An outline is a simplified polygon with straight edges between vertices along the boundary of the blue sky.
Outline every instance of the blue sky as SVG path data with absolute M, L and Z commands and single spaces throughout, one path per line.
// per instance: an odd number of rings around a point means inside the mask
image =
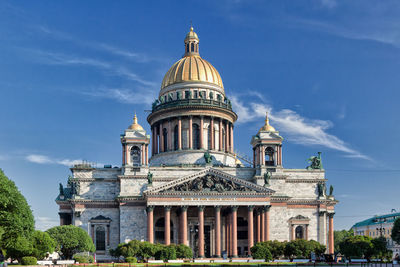
M 349 228 L 354 223 L 374 215 L 388 213 L 393 208 L 399 210 L 399 134 L 400 34 L 400 1 L 343 1 L 327 0 L 293 1 L 222 1 L 1 1 L 0 9 L 0 166 L 17 185 L 32 207 L 38 229 L 45 229 L 58 223 L 58 210 L 54 200 L 58 192 L 58 183 L 65 183 L 70 172 L 68 168 L 73 162 L 84 160 L 101 164 L 121 165 L 121 148 L 119 136 L 130 124 L 135 110 L 143 127 L 150 130 L 145 120 L 151 103 L 158 93 L 163 76 L 171 65 L 184 54 L 183 40 L 191 21 L 200 39 L 200 54 L 218 69 L 222 77 L 227 95 L 231 98 L 239 118 L 235 126 L 235 146 L 243 154 L 251 155 L 250 139 L 263 124 L 264 111 L 271 111 L 271 124 L 284 136 L 283 161 L 285 168 L 306 168 L 306 158 L 321 150 L 329 186 L 334 184 L 334 193 L 340 202 L 336 207 L 335 229 Z

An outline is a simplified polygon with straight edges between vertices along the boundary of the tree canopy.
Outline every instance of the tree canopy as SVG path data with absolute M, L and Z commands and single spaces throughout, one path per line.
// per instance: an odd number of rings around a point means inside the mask
M 28 243 L 34 229 L 34 218 L 31 210 L 24 196 L 19 191 L 14 182 L 7 178 L 3 171 L 0 168 L 0 236 L 1 234 L 0 243 L 0 247 L 6 250 L 6 255 L 14 258 L 18 257 L 31 249 L 30 245 Z
M 335 250 L 336 252 L 340 251 L 339 244 L 340 243 L 346 239 L 347 237 L 355 235 L 354 234 L 353 228 L 347 231 L 347 230 L 334 231 L 334 244 Z
M 43 231 L 35 230 L 33 234 L 31 239 L 32 243 L 32 256 L 39 260 L 45 258 L 46 254 L 49 253 L 53 253 L 55 248 L 56 244 L 55 240 L 46 232 L 41 232 Z
M 56 250 L 61 252 L 64 257 L 70 260 L 74 254 L 80 252 L 95 252 L 95 247 L 92 240 L 85 230 L 79 227 L 71 225 L 65 225 L 61 226 L 57 226 L 50 229 L 46 231 L 56 242 Z
M 391 236 L 392 240 L 396 242 L 398 244 L 400 244 L 400 217 L 396 219 L 393 226 Z

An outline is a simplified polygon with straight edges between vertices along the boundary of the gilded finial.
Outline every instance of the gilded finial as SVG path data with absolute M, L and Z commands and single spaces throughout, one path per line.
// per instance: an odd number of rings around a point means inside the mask
M 138 119 L 136 113 L 136 111 L 134 116 L 132 125 L 130 125 L 129 129 L 134 130 L 142 130 L 140 131 L 144 130 L 141 125 L 138 124 Z
M 265 125 L 259 130 L 262 131 L 276 131 L 274 127 L 272 127 L 269 123 L 268 112 L 266 112 L 265 123 Z
M 133 122 L 134 124 L 138 124 L 138 122 L 136 113 L 135 111 Z

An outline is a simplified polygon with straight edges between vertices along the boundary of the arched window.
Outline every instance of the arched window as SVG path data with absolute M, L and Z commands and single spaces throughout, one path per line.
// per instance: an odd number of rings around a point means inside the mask
M 189 50 L 189 44 L 186 44 L 186 51 L 188 54 Z
M 106 244 L 105 243 L 106 239 L 105 234 L 106 236 L 105 229 L 103 226 L 97 226 L 96 229 L 95 237 L 96 241 L 96 249 L 97 251 L 102 250 L 103 252 L 106 248 Z
M 298 239 L 304 239 L 303 232 L 303 227 L 301 226 L 297 226 L 295 229 L 295 238 Z
M 141 152 L 139 147 L 135 146 L 134 145 L 131 149 L 131 157 L 132 165 L 135 166 L 140 166 L 141 164 Z
M 191 52 L 194 52 L 194 43 L 191 43 Z
M 178 127 L 177 124 L 174 128 L 174 150 L 178 150 Z
M 275 165 L 274 156 L 274 149 L 271 147 L 267 147 L 267 149 L 265 151 L 265 165 L 268 166 L 273 166 Z
M 156 243 L 164 243 L 164 242 L 165 234 L 164 236 L 165 228 L 165 218 L 163 217 L 157 220 L 155 224 L 155 239 Z M 170 242 L 173 243 L 173 223 L 174 222 L 170 221 Z
M 168 151 L 168 135 L 167 130 L 165 127 L 163 130 L 163 145 L 164 151 Z
M 193 141 L 192 139 L 193 143 L 193 149 L 200 149 L 200 132 L 199 125 L 194 123 L 192 127 Z
M 208 150 L 211 150 L 212 149 L 211 144 L 212 134 L 211 129 L 211 125 L 209 125 L 208 128 L 207 132 L 207 136 Z

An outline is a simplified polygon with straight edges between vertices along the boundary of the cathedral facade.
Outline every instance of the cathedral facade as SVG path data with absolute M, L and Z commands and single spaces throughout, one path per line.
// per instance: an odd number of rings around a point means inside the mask
M 333 226 L 334 206 L 337 202 L 333 196 L 326 193 L 326 181 L 319 156 L 313 157 L 311 166 L 306 169 L 287 169 L 283 167 L 282 143 L 283 139 L 266 118 L 264 124 L 256 134 L 249 139 L 254 153 L 249 165 L 243 164 L 234 153 L 234 124 L 237 118 L 230 101 L 226 96 L 222 80 L 217 70 L 199 54 L 199 39 L 192 27 L 184 40 L 185 48 L 184 56 L 169 69 L 162 82 L 158 99 L 153 103 L 151 113 L 146 117 L 152 131 L 150 136 L 139 124 L 136 114 L 132 123 L 120 137 L 122 148 L 122 167 L 114 167 L 106 165 L 102 168 L 95 168 L 88 164 L 78 164 L 71 168 L 72 173 L 65 188 L 60 184 L 60 193 L 56 200 L 59 207 L 60 225 L 71 224 L 81 227 L 87 231 L 95 243 L 98 259 L 110 259 L 108 250 L 115 247 L 120 243 L 136 239 L 156 243 L 171 244 L 185 244 L 191 247 L 196 257 L 220 257 L 225 254 L 229 257 L 246 257 L 250 255 L 249 249 L 257 242 L 269 240 L 288 241 L 298 239 L 315 240 L 327 246 L 327 252 L 333 253 Z

